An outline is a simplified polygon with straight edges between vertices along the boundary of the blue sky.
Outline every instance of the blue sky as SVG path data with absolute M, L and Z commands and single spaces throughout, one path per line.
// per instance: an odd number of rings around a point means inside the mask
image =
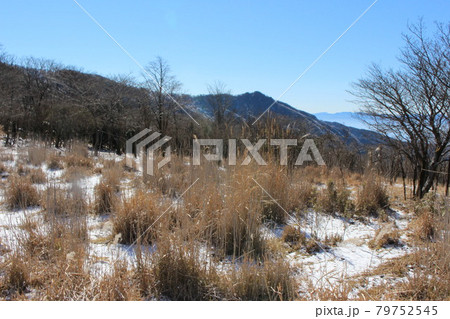
M 78 0 L 141 64 L 146 64 L 157 56 L 161 56 L 168 61 L 174 74 L 183 84 L 183 92 L 191 94 L 206 93 L 208 84 L 218 80 L 224 82 L 234 95 L 258 90 L 276 99 L 374 0 L 258 1 L 133 1 Z M 347 92 L 352 82 L 363 76 L 370 64 L 375 62 L 387 67 L 396 67 L 399 49 L 402 45 L 401 33 L 406 31 L 407 23 L 416 22 L 421 16 L 431 30 L 434 21 L 449 22 L 450 0 L 381 0 L 280 100 L 311 113 L 349 111 L 357 109 Z M 31 1 L 31 0 L 2 1 L 0 12 L 0 43 L 5 51 L 20 58 L 30 56 L 52 59 L 66 65 L 74 65 L 86 71 L 104 75 L 131 74 L 138 78 L 142 71 L 71 0 Z

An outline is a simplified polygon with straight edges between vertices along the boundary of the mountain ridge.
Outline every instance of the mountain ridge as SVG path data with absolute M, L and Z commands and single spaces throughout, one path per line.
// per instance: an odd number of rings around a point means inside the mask
M 377 133 L 362 127 L 354 127 L 343 124 L 338 121 L 328 121 L 322 120 L 315 115 L 295 108 L 287 103 L 280 101 L 276 101 L 271 97 L 264 94 L 259 91 L 248 92 L 237 95 L 228 95 L 231 101 L 233 112 L 239 116 L 251 122 L 255 121 L 270 105 L 270 114 L 283 117 L 288 122 L 300 122 L 304 125 L 308 126 L 312 135 L 321 135 L 330 133 L 340 137 L 348 144 L 369 145 L 375 145 L 381 143 L 381 136 Z M 208 104 L 208 97 L 211 95 L 198 95 L 191 96 L 192 100 L 193 108 L 207 117 L 213 117 L 213 111 Z

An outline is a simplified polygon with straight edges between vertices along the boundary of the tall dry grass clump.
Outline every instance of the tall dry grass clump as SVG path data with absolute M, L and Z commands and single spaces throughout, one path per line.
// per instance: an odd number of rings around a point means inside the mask
M 87 147 L 79 143 L 75 143 L 70 150 L 66 155 L 64 159 L 65 163 L 66 163 L 67 167 L 82 167 L 86 169 L 91 169 L 94 167 L 94 163 L 92 159 L 89 157 L 89 153 Z
M 30 279 L 28 266 L 25 262 L 22 256 L 17 253 L 13 253 L 4 263 L 2 280 L 0 280 L 0 294 L 7 295 L 12 296 L 10 295 L 22 294 L 26 292 L 28 287 L 30 283 Z
M 47 150 L 46 148 L 34 145 L 35 146 L 30 146 L 27 151 L 28 155 L 28 163 L 34 166 L 41 166 L 41 164 L 45 162 L 47 157 Z
M 118 201 L 118 194 L 120 190 L 120 181 L 122 177 L 123 173 L 123 169 L 117 165 L 114 165 L 109 168 L 104 170 L 101 182 L 95 187 L 95 194 L 94 213 L 101 215 L 108 214 L 112 213 Z
M 31 183 L 36 184 L 43 184 L 47 182 L 47 177 L 40 167 L 36 169 L 33 169 L 30 171 L 28 176 L 29 176 Z
M 234 268 L 230 276 L 231 280 L 228 289 L 233 299 L 250 301 L 254 300 L 263 301 L 283 301 L 294 300 L 297 298 L 296 285 L 293 275 L 293 270 L 288 263 L 280 259 L 275 260 L 267 259 L 262 263 L 254 263 L 248 260 L 245 261 L 237 267 Z
M 85 293 L 89 290 L 89 276 L 85 270 L 87 251 L 87 227 L 86 220 L 81 218 L 63 218 L 55 216 L 42 223 L 42 219 L 27 215 L 20 227 L 21 231 L 16 233 L 17 243 L 12 252 L 6 256 L 6 263 L 9 264 L 7 286 L 1 286 L 2 293 L 13 299 L 20 299 L 24 297 L 17 294 L 32 292 L 31 299 L 36 300 L 76 300 L 93 298 Z
M 95 296 L 94 300 L 109 301 L 122 301 L 141 300 L 142 297 L 137 285 L 136 279 L 132 275 L 132 271 L 128 269 L 128 265 L 122 261 L 117 261 L 114 265 L 112 272 L 106 274 L 97 280 L 94 281 L 94 288 L 93 295 Z
M 292 209 L 292 199 L 289 195 L 288 189 L 289 187 L 289 179 L 286 172 L 286 169 L 282 167 L 278 167 L 270 163 L 263 171 L 263 173 L 258 175 L 255 179 L 256 179 L 266 191 L 261 190 L 263 208 L 262 206 L 262 215 L 263 221 L 274 222 L 272 223 L 282 224 L 286 222 L 289 216 L 286 212 L 286 210 L 289 214 Z
M 64 168 L 64 167 L 62 163 L 62 157 L 59 155 L 55 153 L 53 153 L 49 155 L 47 161 L 47 165 L 48 169 L 53 170 L 60 170 Z
M 61 189 L 54 185 L 48 187 L 43 194 L 41 202 L 43 207 L 48 215 L 61 216 L 83 216 L 87 214 L 87 204 L 82 191 L 80 187 L 75 184 L 68 189 Z
M 346 188 L 345 184 L 340 183 L 338 184 L 332 181 L 329 181 L 326 188 L 321 190 L 318 197 L 317 201 L 316 206 L 318 210 L 329 214 L 339 214 L 344 216 L 348 216 L 352 214 L 353 208 L 353 203 L 350 198 L 350 191 Z
M 162 204 L 159 196 L 155 194 L 138 191 L 136 194 L 129 198 L 124 198 L 122 202 L 118 205 L 113 218 L 113 233 L 120 238 L 120 242 L 124 244 L 131 244 L 137 242 L 143 244 L 150 244 L 154 242 L 157 237 L 162 227 L 161 225 L 166 221 L 168 215 L 164 215 L 158 220 L 157 220 L 167 208 L 166 205 Z
M 7 172 L 8 171 L 6 167 L 3 163 L 0 162 L 0 175 L 1 175 Z
M 13 209 L 16 208 L 25 208 L 31 206 L 38 206 L 40 202 L 38 193 L 31 183 L 29 179 L 24 177 L 15 176 L 11 179 L 9 187 L 6 190 L 6 202 L 9 208 Z
M 219 256 L 231 256 L 235 258 L 239 258 L 243 256 L 249 256 L 259 258 L 264 255 L 265 247 L 265 242 L 261 232 L 261 217 L 262 205 L 260 188 L 256 185 L 245 174 L 239 173 L 235 173 L 223 191 L 223 208 L 210 217 L 212 221 L 211 226 L 211 241 Z
M 106 181 L 102 180 L 95 188 L 95 196 L 94 209 L 94 213 L 100 215 L 109 214 L 113 212 L 114 207 L 117 200 L 116 191 L 115 187 Z
M 377 216 L 378 214 L 389 206 L 389 199 L 386 188 L 382 183 L 379 178 L 373 176 L 369 176 L 363 183 L 362 187 L 359 191 L 357 195 L 356 204 L 356 213 L 360 215 L 368 215 Z
M 155 287 L 159 298 L 182 301 L 194 301 L 215 299 L 213 279 L 215 276 L 214 268 L 209 266 L 202 258 L 199 248 L 193 243 L 180 242 L 179 239 L 164 238 L 157 243 L 158 248 L 156 253 L 152 258 L 153 272 L 155 283 Z

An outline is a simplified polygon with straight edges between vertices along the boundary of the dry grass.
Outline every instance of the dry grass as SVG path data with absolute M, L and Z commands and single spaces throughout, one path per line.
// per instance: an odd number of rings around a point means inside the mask
M 7 262 L 3 269 L 5 270 L 2 282 L 0 286 L 0 291 L 2 291 L 4 295 L 8 295 L 21 294 L 25 292 L 29 284 L 29 273 L 28 266 L 23 262 L 23 257 L 17 254 L 13 254 L 7 261 Z
M 385 248 L 389 246 L 395 246 L 399 245 L 400 234 L 393 224 L 387 224 L 377 230 L 373 239 L 369 241 L 368 246 L 373 249 L 378 249 Z
M 59 216 L 83 216 L 87 214 L 87 204 L 85 200 L 82 192 L 80 188 L 74 185 L 69 189 L 63 189 L 53 186 L 48 187 L 43 194 L 41 201 L 42 205 L 44 209 L 48 215 Z
M 0 175 L 1 175 L 8 172 L 8 170 L 4 164 L 0 162 Z
M 409 224 L 409 228 L 411 231 L 411 236 L 414 240 L 419 241 L 432 241 L 436 235 L 437 229 L 437 217 L 430 212 L 423 212 L 418 216 Z
M 314 207 L 328 213 L 349 216 L 356 212 L 361 215 L 375 215 L 388 204 L 383 185 L 376 179 L 362 179 L 360 175 L 336 170 L 329 171 L 323 168 L 289 169 L 269 163 L 267 167 L 248 166 L 219 168 L 215 162 L 201 167 L 184 167 L 182 158 L 177 158 L 145 183 L 140 180 L 123 185 L 124 176 L 131 179 L 135 176 L 130 172 L 124 172 L 122 164 L 114 161 L 103 161 L 101 182 L 95 189 L 95 200 L 88 209 L 83 193 L 76 185 L 77 180 L 93 171 L 93 161 L 84 147 L 73 147 L 65 158 L 54 155 L 57 162 L 67 163 L 64 178 L 73 184 L 72 188 L 49 186 L 40 199 L 30 182 L 37 182 L 32 175 L 39 175 L 39 169 L 28 169 L 26 165 L 21 166 L 26 177 L 11 176 L 11 187 L 5 187 L 6 194 L 12 190 L 18 194 L 12 201 L 17 209 L 29 205 L 28 194 L 34 194 L 45 210 L 28 216 L 17 233 L 17 246 L 2 253 L 2 274 L 0 278 L 0 297 L 9 299 L 64 300 L 292 300 L 300 298 L 297 294 L 296 270 L 289 265 L 286 255 L 293 251 L 312 254 L 337 245 L 343 240 L 340 235 L 316 236 L 310 237 L 294 225 L 280 205 L 293 215 Z M 410 226 L 414 244 L 420 248 L 418 253 L 386 264 L 379 268 L 380 274 L 391 274 L 408 279 L 391 287 L 375 287 L 370 291 L 361 291 L 360 299 L 377 298 L 414 300 L 449 299 L 448 223 L 444 224 L 443 214 L 448 208 L 437 197 L 416 205 L 417 216 Z M 107 258 L 103 256 L 89 257 L 88 211 L 110 215 L 100 217 L 102 230 L 108 230 L 112 223 L 112 245 L 137 243 L 132 247 L 137 257 L 135 266 L 119 260 L 108 272 L 100 276 L 90 271 L 94 259 Z M 340 300 L 346 300 L 356 284 L 353 280 L 338 282 L 332 289 L 311 286 L 308 292 L 314 298 Z M 393 227 L 384 227 L 379 230 L 369 245 L 375 249 L 398 244 L 401 232 Z M 354 207 L 347 189 L 348 180 L 363 184 Z M 265 238 L 265 229 L 284 226 L 281 238 Z M 181 194 L 198 177 L 199 182 L 166 212 L 176 196 Z M 132 187 L 135 195 L 121 198 L 121 186 Z M 316 183 L 330 181 L 339 181 L 318 192 Z M 252 177 L 268 191 L 277 203 L 273 200 L 253 181 Z
M 27 149 L 28 155 L 28 163 L 34 166 L 41 166 L 41 164 L 45 162 L 47 157 L 47 149 L 43 147 L 36 146 L 32 146 Z
M 346 185 L 341 183 L 338 186 L 334 181 L 329 181 L 326 188 L 321 191 L 318 197 L 316 207 L 318 210 L 329 214 L 335 214 L 337 213 L 344 216 L 349 216 L 353 213 L 354 206 L 350 198 L 350 191 L 346 187 Z
M 12 161 L 10 162 L 14 161 L 14 158 L 12 154 L 2 153 L 0 155 L 0 162 L 5 162 Z
M 305 246 L 307 242 L 307 239 L 305 235 L 301 230 L 296 227 L 291 225 L 287 225 L 283 230 L 282 236 L 282 240 L 290 246 L 293 250 L 297 250 Z
M 91 158 L 87 157 L 77 154 L 69 154 L 64 158 L 65 164 L 66 162 L 67 167 L 82 167 L 87 169 L 91 169 L 95 166 Z
M 357 195 L 356 206 L 356 211 L 359 215 L 368 216 L 366 215 L 376 216 L 385 209 L 389 206 L 389 199 L 386 188 L 381 182 L 380 179 L 374 176 L 368 176 Z
M 55 153 L 51 153 L 47 160 L 47 165 L 48 169 L 53 170 L 60 170 L 64 168 L 63 164 L 62 163 L 62 157 L 59 155 Z
M 117 201 L 116 188 L 114 185 L 110 184 L 106 181 L 102 180 L 95 188 L 95 199 L 93 211 L 96 214 L 100 215 L 109 214 L 113 212 L 115 206 Z
M 160 200 L 156 194 L 138 192 L 130 198 L 125 198 L 117 207 L 113 220 L 113 232 L 115 236 L 119 236 L 121 243 L 128 244 L 134 243 L 137 239 L 141 244 L 152 244 L 157 237 L 162 225 L 166 219 L 167 214 L 161 218 L 159 223 L 155 223 L 157 219 L 165 210 L 165 206 L 162 205 Z
M 28 175 L 30 179 L 31 183 L 36 184 L 43 184 L 47 182 L 47 178 L 45 174 L 40 167 L 36 169 L 32 169 L 29 173 Z
M 12 178 L 9 186 L 6 190 L 6 202 L 9 208 L 13 209 L 20 208 L 25 208 L 31 206 L 35 206 L 39 205 L 39 197 L 38 193 L 31 183 L 28 178 L 16 176 Z
M 198 248 L 193 245 L 186 244 L 166 239 L 158 243 L 158 248 L 157 253 L 153 258 L 152 264 L 156 290 L 160 298 L 166 298 L 179 301 L 188 300 L 207 300 L 214 299 L 214 286 L 211 279 L 216 276 L 213 268 L 208 268 L 207 264 L 202 260 Z
M 205 216 L 206 220 L 211 220 L 211 242 L 216 249 L 219 256 L 231 256 L 236 259 L 242 256 L 260 258 L 264 253 L 265 247 L 265 243 L 261 233 L 261 193 L 259 188 L 249 179 L 240 173 L 236 173 L 231 180 L 227 183 L 228 187 L 223 190 L 223 208 L 210 216 Z
M 233 299 L 242 300 L 259 300 L 266 301 L 281 300 L 279 301 L 295 300 L 297 297 L 295 280 L 293 278 L 293 271 L 289 265 L 284 261 L 279 259 L 276 260 L 268 259 L 261 263 L 256 264 L 247 260 L 234 269 L 230 277 L 231 281 L 228 287 L 230 293 Z

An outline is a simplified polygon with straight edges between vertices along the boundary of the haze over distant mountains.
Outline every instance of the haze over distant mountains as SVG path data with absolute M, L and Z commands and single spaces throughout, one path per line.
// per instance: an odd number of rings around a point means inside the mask
M 357 113 L 353 112 L 341 112 L 333 113 L 323 112 L 318 113 L 312 113 L 320 120 L 330 122 L 336 122 L 348 126 L 360 129 L 366 129 L 370 130 L 370 127 L 365 122 L 361 120 L 361 116 Z

